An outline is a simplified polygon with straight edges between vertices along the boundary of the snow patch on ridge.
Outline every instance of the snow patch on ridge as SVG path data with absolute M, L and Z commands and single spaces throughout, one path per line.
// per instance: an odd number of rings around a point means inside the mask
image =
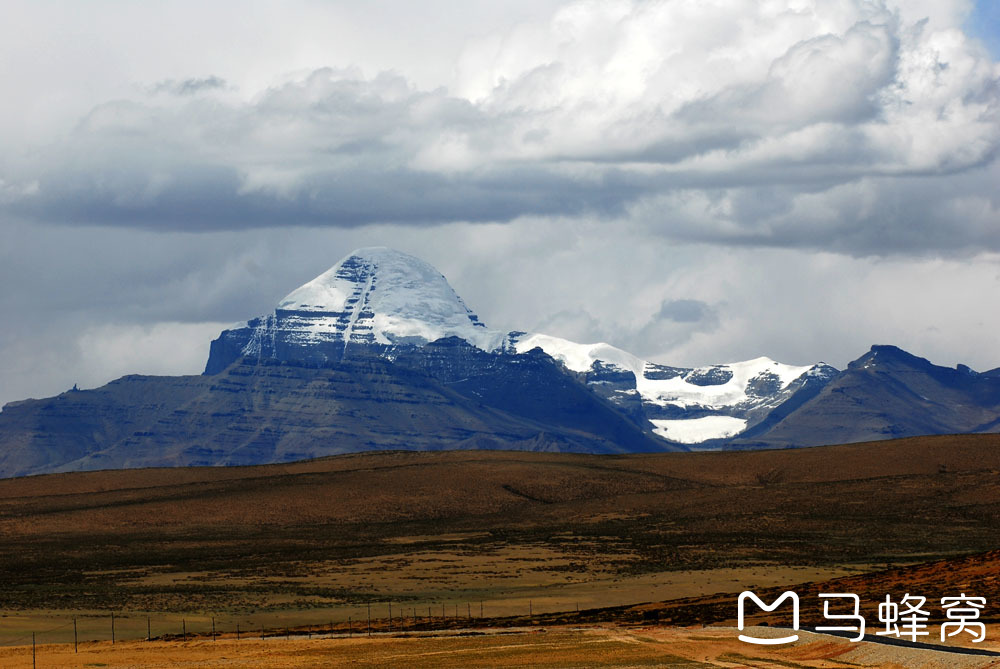
M 663 406 L 669 405 L 685 408 L 694 406 L 717 409 L 749 401 L 748 387 L 750 382 L 764 375 L 775 375 L 781 391 L 794 381 L 811 370 L 813 366 L 793 366 L 779 363 L 766 357 L 761 357 L 752 360 L 696 369 L 674 378 L 657 380 L 637 377 L 637 389 L 645 400 Z M 733 374 L 726 383 L 714 385 L 700 385 L 691 383 L 689 379 L 713 369 L 725 370 Z
M 524 353 L 537 347 L 553 358 L 559 361 L 570 370 L 583 373 L 590 370 L 596 361 L 634 372 L 638 376 L 646 363 L 632 354 L 605 343 L 587 344 L 580 344 L 564 339 L 543 334 L 527 334 L 518 339 L 515 344 L 516 353 Z
M 570 370 L 580 373 L 595 371 L 595 363 L 600 363 L 601 367 L 632 372 L 635 379 L 635 390 L 617 390 L 618 395 L 637 393 L 645 405 L 659 408 L 668 415 L 678 409 L 721 413 L 689 419 L 651 419 L 654 434 L 672 441 L 688 444 L 735 436 L 747 429 L 748 419 L 727 415 L 732 412 L 741 413 L 780 402 L 783 393 L 798 379 L 806 375 L 818 374 L 818 367 L 786 365 L 765 357 L 739 362 L 693 369 L 667 368 L 648 362 L 606 343 L 582 344 L 543 334 L 525 334 L 513 338 L 515 352 L 522 353 L 538 347 Z
M 752 381 L 766 374 L 776 377 L 780 390 L 784 389 L 801 376 L 812 371 L 815 367 L 786 365 L 764 357 L 746 361 L 693 369 L 670 379 L 647 378 L 646 373 L 653 365 L 623 350 L 605 343 L 580 344 L 560 338 L 542 334 L 528 334 L 515 341 L 515 349 L 519 354 L 538 347 L 573 371 L 582 373 L 591 370 L 595 362 L 633 372 L 636 378 L 636 389 L 643 400 L 662 406 L 670 405 L 685 408 L 693 406 L 716 409 L 727 407 L 749 400 L 748 387 Z M 712 370 L 721 370 L 731 374 L 729 380 L 721 384 L 701 385 L 689 381 Z

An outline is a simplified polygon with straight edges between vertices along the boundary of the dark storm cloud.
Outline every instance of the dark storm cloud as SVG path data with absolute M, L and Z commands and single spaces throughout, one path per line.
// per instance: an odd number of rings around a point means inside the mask
M 201 230 L 284 225 L 320 225 L 351 226 L 375 221 L 448 219 L 456 216 L 453 210 L 475 185 L 465 178 L 448 185 L 434 174 L 421 174 L 397 163 L 407 149 L 387 139 L 394 129 L 405 126 L 406 102 L 390 99 L 395 92 L 409 93 L 405 82 L 387 76 L 376 82 L 333 80 L 326 71 L 316 73 L 300 86 L 289 85 L 268 92 L 255 106 L 198 101 L 174 107 L 153 102 L 117 101 L 96 107 L 78 126 L 72 137 L 39 167 L 32 195 L 14 199 L 9 210 L 23 217 L 52 222 L 131 226 L 161 229 Z M 271 173 L 292 172 L 290 185 L 265 176 L 256 187 L 247 183 L 257 168 Z M 169 91 L 181 93 L 199 88 L 200 82 L 169 83 Z M 470 198 L 466 213 L 477 219 L 479 203 Z
M 361 167 L 345 172 L 317 172 L 303 177 L 290 195 L 265 191 L 245 192 L 238 170 L 228 166 L 192 165 L 176 167 L 163 185 L 150 185 L 149 176 L 126 168 L 97 175 L 59 172 L 39 182 L 43 196 L 21 200 L 9 208 L 19 216 L 56 222 L 191 231 L 225 230 L 256 227 L 311 226 L 351 227 L 376 223 L 438 224 L 445 221 L 508 221 L 523 215 L 577 215 L 590 212 L 605 216 L 622 216 L 625 203 L 634 198 L 639 188 L 612 171 L 591 180 L 576 180 L 536 168 L 477 175 L 443 175 L 403 169 L 376 171 Z
M 703 301 L 691 299 L 664 300 L 653 320 L 667 320 L 679 323 L 695 323 L 715 318 L 715 312 L 713 308 Z
M 416 92 L 401 77 L 385 74 L 371 81 L 348 78 L 341 72 L 321 69 L 302 81 L 271 90 L 254 105 L 236 107 L 200 102 L 175 108 L 122 100 L 100 106 L 81 122 L 69 142 L 39 168 L 31 193 L 11 200 L 7 211 L 28 219 L 67 224 L 89 224 L 196 231 L 296 225 L 349 227 L 374 223 L 438 223 L 450 221 L 508 221 L 524 215 L 559 216 L 591 213 L 614 217 L 647 189 L 648 178 L 633 178 L 615 166 L 582 172 L 536 161 L 500 161 L 471 166 L 450 164 L 448 144 L 457 135 L 475 151 L 492 151 L 503 144 L 506 120 L 489 117 L 465 101 L 451 98 L 442 91 Z M 435 156 L 434 142 L 446 145 Z

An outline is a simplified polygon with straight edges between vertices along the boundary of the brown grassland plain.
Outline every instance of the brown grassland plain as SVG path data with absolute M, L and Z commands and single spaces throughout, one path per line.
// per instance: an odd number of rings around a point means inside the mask
M 497 630 L 521 623 L 548 625 L 548 632 L 519 632 L 525 648 L 555 639 L 607 649 L 619 643 L 637 653 L 648 644 L 679 644 L 687 625 L 732 622 L 736 593 L 869 574 L 890 568 L 983 553 L 1000 547 L 1000 435 L 978 435 L 911 439 L 800 450 L 615 456 L 472 451 L 370 453 L 264 467 L 108 471 L 0 480 L 0 644 L 24 644 L 25 633 L 56 628 L 38 643 L 71 642 L 74 616 L 86 642 L 109 640 L 108 614 L 117 612 L 118 654 L 146 633 L 146 615 L 157 643 L 183 647 L 165 635 L 206 631 L 213 617 L 220 631 L 334 624 L 340 631 L 366 616 L 368 604 L 384 624 L 391 601 L 398 634 L 401 613 L 415 631 L 485 625 Z M 397 643 L 403 648 L 485 648 L 510 641 L 510 634 L 449 636 L 379 639 L 379 655 Z M 372 652 L 369 640 L 300 639 L 286 643 L 306 645 L 290 659 L 302 664 L 231 664 L 218 666 L 311 666 L 307 659 L 321 641 L 359 653 Z M 626 609 L 590 614 L 609 607 L 687 598 L 684 611 Z M 996 572 L 988 565 L 968 584 L 973 595 L 995 586 Z M 551 651 L 555 666 L 599 666 Z M 578 608 L 584 613 L 572 620 L 543 617 Z M 176 666 L 153 658 L 131 666 Z M 660 620 L 675 627 L 632 628 Z M 719 638 L 701 645 L 729 647 Z M 738 641 L 729 653 L 747 652 Z M 996 618 L 993 600 L 986 615 Z

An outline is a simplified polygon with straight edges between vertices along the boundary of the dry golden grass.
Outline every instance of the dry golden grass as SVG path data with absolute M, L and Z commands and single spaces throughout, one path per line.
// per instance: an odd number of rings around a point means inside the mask
M 790 667 L 830 668 L 835 667 L 911 667 L 968 669 L 1000 666 L 997 658 L 986 658 L 846 641 L 803 631 L 800 641 L 790 646 L 758 647 L 738 641 L 733 628 L 688 629 L 651 627 L 627 629 L 606 625 L 600 626 L 478 630 L 474 633 L 340 638 L 230 639 L 165 642 L 86 643 L 75 654 L 72 645 L 47 645 L 36 647 L 38 667 L 59 668 L 107 667 L 154 669 L 185 666 L 210 668 L 257 667 L 264 669 L 360 667 L 458 668 L 477 667 Z M 0 648 L 0 666 L 11 669 L 31 668 L 31 647 Z

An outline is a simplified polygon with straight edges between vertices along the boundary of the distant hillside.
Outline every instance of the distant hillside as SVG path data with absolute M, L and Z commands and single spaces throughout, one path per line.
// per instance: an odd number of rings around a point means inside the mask
M 756 443 L 745 438 L 734 440 L 734 445 L 779 446 L 807 446 L 844 443 L 920 435 L 1000 432 L 1000 377 L 995 372 L 978 373 L 964 366 L 949 368 L 938 366 L 893 346 L 874 346 L 868 353 L 852 363 L 818 393 L 764 433 Z

